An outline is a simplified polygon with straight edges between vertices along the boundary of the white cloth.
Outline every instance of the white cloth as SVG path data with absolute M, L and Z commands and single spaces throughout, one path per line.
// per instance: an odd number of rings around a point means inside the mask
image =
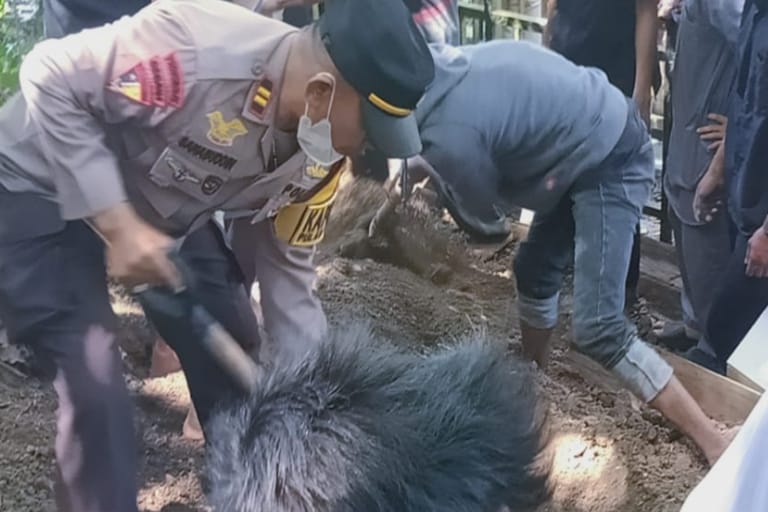
M 764 394 L 750 415 L 734 441 L 721 458 L 688 497 L 680 512 L 768 512 L 768 395 Z

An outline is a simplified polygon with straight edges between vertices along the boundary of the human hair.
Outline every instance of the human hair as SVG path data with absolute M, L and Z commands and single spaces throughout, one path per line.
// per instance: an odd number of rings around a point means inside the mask
M 355 325 L 332 332 L 308 357 L 292 363 L 276 365 L 257 392 L 237 406 L 218 413 L 210 425 L 207 467 L 210 484 L 209 500 L 214 509 L 230 512 L 439 512 L 498 512 L 504 505 L 515 511 L 538 507 L 549 496 L 546 421 L 528 366 L 507 358 L 502 345 L 478 336 L 424 356 L 406 352 L 376 338 L 365 326 Z

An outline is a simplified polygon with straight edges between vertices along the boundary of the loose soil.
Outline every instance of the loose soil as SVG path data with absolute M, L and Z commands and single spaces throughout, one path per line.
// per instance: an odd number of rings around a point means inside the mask
M 511 268 L 515 242 L 496 253 L 470 247 L 449 219 L 437 217 L 426 196 L 413 198 L 408 207 L 398 206 L 380 225 L 379 233 L 370 240 L 366 235 L 367 224 L 386 195 L 380 186 L 370 182 L 349 180 L 342 189 L 330 222 L 327 240 L 318 255 L 318 291 L 331 322 L 337 323 L 352 318 L 365 318 L 382 336 L 419 351 L 467 335 L 485 334 L 508 346 L 511 358 L 519 351 L 519 335 L 513 301 L 516 293 Z M 548 401 L 555 433 L 555 498 L 539 512 L 677 512 L 690 489 L 703 477 L 706 467 L 694 447 L 658 415 L 632 398 L 627 392 L 598 387 L 583 378 L 567 361 L 570 296 L 564 292 L 561 305 L 562 317 L 551 365 L 537 376 L 543 398 Z M 139 502 L 142 512 L 208 512 L 198 480 L 202 459 L 202 444 L 181 439 L 181 429 L 189 402 L 183 375 L 176 374 L 160 379 L 147 379 L 149 351 L 154 336 L 137 306 L 115 288 L 114 304 L 121 321 L 120 335 L 129 387 L 136 399 L 142 461 Z M 52 510 L 52 492 L 55 397 L 49 388 L 32 380 L 20 387 L 0 381 L 0 512 L 36 512 Z M 636 310 L 634 317 L 644 333 L 658 320 L 646 307 Z

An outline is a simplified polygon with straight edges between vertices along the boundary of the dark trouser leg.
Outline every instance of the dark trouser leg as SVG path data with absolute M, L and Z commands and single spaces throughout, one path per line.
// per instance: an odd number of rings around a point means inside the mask
M 110 308 L 101 243 L 82 222 L 61 223 L 56 206 L 33 196 L 0 192 L 0 314 L 15 342 L 29 344 L 44 372 L 52 377 L 59 401 L 57 416 L 56 456 L 61 481 L 57 493 L 58 509 L 64 512 L 136 512 L 136 492 L 137 450 L 131 403 L 123 381 L 121 361 L 115 346 L 113 313 Z
M 633 302 L 637 299 L 637 295 L 640 275 L 641 238 L 640 225 L 638 222 L 633 238 L 631 254 L 628 273 L 625 285 L 626 289 L 627 303 Z
M 670 208 L 669 218 L 674 232 L 676 249 L 685 293 L 690 303 L 693 315 L 689 321 L 697 330 L 701 330 L 705 321 L 709 315 L 715 295 L 712 288 L 713 276 L 716 281 L 726 270 L 732 251 L 730 240 L 730 220 L 726 212 L 715 217 L 711 223 L 697 226 L 684 225 Z M 699 342 L 699 348 L 711 353 L 704 335 Z
M 553 211 L 542 214 L 535 214 L 527 239 L 521 243 L 514 261 L 514 271 L 517 284 L 518 298 L 517 302 L 521 324 L 539 330 L 553 329 L 557 323 L 559 294 L 565 272 L 573 256 L 573 241 L 574 229 L 570 198 L 565 197 Z
M 255 354 L 259 345 L 258 323 L 252 308 L 242 274 L 216 226 L 211 222 L 187 237 L 179 252 L 196 277 L 196 297 L 208 311 L 244 348 L 250 354 Z M 161 336 L 174 350 L 178 356 L 186 377 L 192 400 L 204 430 L 209 418 L 215 407 L 223 405 L 230 399 L 243 396 L 235 381 L 220 367 L 196 340 L 197 334 L 190 330 L 189 326 L 175 318 L 169 318 L 159 310 L 145 305 L 145 310 Z
M 720 362 L 724 365 L 768 304 L 768 279 L 748 277 L 745 272 L 746 267 L 744 262 L 748 239 L 741 235 L 737 238 L 735 247 L 727 266 L 719 281 L 706 324 L 706 339 L 717 355 Z

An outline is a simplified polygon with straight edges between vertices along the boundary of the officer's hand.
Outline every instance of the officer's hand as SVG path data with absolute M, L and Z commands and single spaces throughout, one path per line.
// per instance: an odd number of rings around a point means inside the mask
M 169 260 L 168 255 L 173 243 L 173 239 L 160 232 L 140 219 L 131 206 L 124 203 L 93 218 L 97 229 L 107 242 L 107 265 L 110 276 L 129 287 L 148 284 L 157 285 L 168 285 L 175 289 L 182 287 L 183 283 L 180 275 L 173 263 Z
M 751 277 L 762 278 L 768 277 L 768 235 L 761 226 L 752 236 L 749 240 L 745 259 L 746 269 L 746 275 Z

